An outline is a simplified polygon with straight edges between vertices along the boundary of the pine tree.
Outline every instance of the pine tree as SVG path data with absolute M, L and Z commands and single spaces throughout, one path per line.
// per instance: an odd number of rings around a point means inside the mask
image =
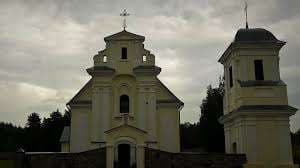
M 28 117 L 27 122 L 25 129 L 25 145 L 24 147 L 26 151 L 30 151 L 34 152 L 38 151 L 42 151 L 42 145 L 41 136 L 42 132 L 41 127 L 41 120 L 39 114 L 35 113 L 31 113 Z
M 201 146 L 208 152 L 224 152 L 225 150 L 225 145 L 224 130 L 223 125 L 218 122 L 219 116 L 220 118 L 223 114 L 223 107 L 224 83 L 221 79 L 220 82 L 219 87 L 215 88 L 212 88 L 212 85 L 208 86 L 207 90 L 207 94 L 206 98 L 202 101 L 202 103 L 200 107 L 201 111 L 200 124 Z

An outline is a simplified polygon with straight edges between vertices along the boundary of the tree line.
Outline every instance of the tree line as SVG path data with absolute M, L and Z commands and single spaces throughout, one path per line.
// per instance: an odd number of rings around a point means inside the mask
M 16 126 L 11 123 L 0 122 L 0 152 L 13 152 L 22 149 L 26 151 L 35 152 L 56 152 L 60 151 L 60 144 L 59 140 L 64 127 L 70 125 L 70 111 L 66 110 L 63 114 L 58 110 L 51 112 L 49 117 L 41 119 L 38 113 L 31 113 L 27 118 L 27 124 L 23 127 Z

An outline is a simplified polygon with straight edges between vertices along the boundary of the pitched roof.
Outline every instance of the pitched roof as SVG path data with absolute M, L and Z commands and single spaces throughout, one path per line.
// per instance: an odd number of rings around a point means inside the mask
M 76 94 L 67 104 L 68 105 L 73 104 L 71 103 L 75 103 L 76 98 L 80 96 L 78 95 L 81 95 L 82 92 L 83 94 L 83 92 L 88 86 L 89 85 L 92 83 L 92 79 L 90 79 Z
M 65 126 L 61 135 L 60 140 L 61 143 L 65 142 L 69 142 L 70 138 L 70 126 Z
M 135 34 L 130 32 L 128 32 L 125 30 L 122 31 L 117 33 L 106 37 L 105 36 L 104 41 L 120 40 L 139 40 L 143 42 L 145 39 L 145 37 L 140 35 Z
M 167 90 L 168 93 L 172 96 L 174 101 L 180 104 L 179 105 L 180 107 L 178 108 L 182 107 L 184 104 L 178 97 L 167 88 L 168 87 L 164 85 L 161 80 L 157 78 L 157 79 L 159 83 L 159 85 L 160 83 L 162 87 Z M 172 102 L 172 100 L 167 100 L 168 102 Z M 161 101 L 164 102 L 164 100 Z

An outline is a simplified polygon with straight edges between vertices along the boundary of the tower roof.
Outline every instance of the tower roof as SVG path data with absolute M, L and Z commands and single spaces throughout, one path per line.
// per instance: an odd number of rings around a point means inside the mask
M 224 62 L 227 58 L 230 53 L 234 50 L 238 48 L 242 45 L 247 44 L 247 45 L 250 44 L 255 46 L 263 44 L 270 44 L 274 46 L 279 49 L 283 46 L 284 46 L 286 42 L 278 40 L 271 32 L 265 29 L 261 28 L 242 28 L 238 30 L 233 41 L 225 51 L 222 55 L 220 59 L 217 61 L 223 64 Z
M 252 29 L 245 28 L 241 28 L 243 29 L 239 29 L 236 34 L 234 40 L 234 42 L 275 42 L 279 41 L 271 32 L 265 29 L 261 28 L 250 28 Z
M 105 36 L 104 41 L 122 40 L 138 40 L 143 42 L 145 39 L 145 37 L 140 35 L 135 34 L 130 32 L 128 32 L 125 30 L 122 31 L 117 33 L 106 37 Z

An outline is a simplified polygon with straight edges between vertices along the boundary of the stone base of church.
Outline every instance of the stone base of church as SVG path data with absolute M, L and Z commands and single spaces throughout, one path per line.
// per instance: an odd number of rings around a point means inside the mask
M 144 147 L 139 150 L 143 150 L 144 156 L 135 158 L 138 160 L 136 161 L 143 161 L 133 167 L 138 168 L 144 167 L 147 168 L 168 168 L 172 167 L 179 168 L 218 168 L 299 168 L 298 165 L 292 164 L 286 164 L 267 166 L 260 163 L 248 163 L 245 154 L 226 154 L 216 153 L 212 154 L 206 153 L 172 153 Z M 93 168 L 98 167 L 105 168 L 109 167 L 113 168 L 115 167 L 108 162 L 109 153 L 107 149 L 111 149 L 106 147 L 107 148 L 103 148 L 77 153 L 59 153 L 45 152 L 7 153 L 0 153 L 0 163 L 10 162 L 12 166 L 6 168 L 69 168 Z
M 16 153 L 9 155 L 5 153 L 0 153 L 0 164 L 3 159 L 10 160 L 15 166 L 5 168 L 73 168 L 93 168 L 97 167 L 101 168 L 114 167 L 114 166 L 107 162 L 109 154 L 107 148 L 101 148 L 99 149 L 77 153 L 54 153 L 50 152 L 32 153 Z M 132 167 L 139 168 L 143 167 L 148 168 L 168 168 L 172 167 L 177 168 L 208 168 L 212 167 L 217 168 L 241 168 L 246 162 L 246 156 L 242 154 L 211 154 L 189 153 L 172 153 L 149 148 L 144 148 L 144 147 L 139 150 L 143 150 L 145 155 L 144 154 L 143 158 L 137 157 L 137 161 L 137 165 Z M 144 163 L 138 163 L 142 161 Z
M 149 148 L 145 148 L 145 168 L 174 167 L 182 168 L 186 167 L 191 168 L 207 168 L 211 167 L 220 168 L 234 168 L 243 167 L 243 166 L 246 162 L 246 156 L 243 154 L 227 154 L 215 153 L 211 154 L 207 153 L 172 153 L 153 149 Z
M 266 166 L 262 164 L 256 164 L 246 163 L 248 164 L 244 164 L 243 167 L 244 168 L 299 168 L 299 166 L 294 164 L 282 164 L 271 166 Z

